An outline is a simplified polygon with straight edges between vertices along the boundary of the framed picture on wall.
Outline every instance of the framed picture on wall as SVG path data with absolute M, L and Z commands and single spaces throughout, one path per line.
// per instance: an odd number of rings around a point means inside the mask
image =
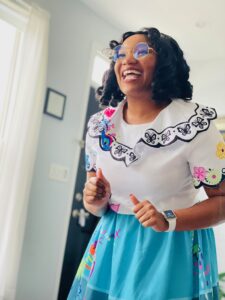
M 224 117 L 220 117 L 215 120 L 215 123 L 217 127 L 223 136 L 223 137 L 225 141 L 225 115 Z
M 45 103 L 44 108 L 44 113 L 58 119 L 62 120 L 64 115 L 66 100 L 66 95 L 63 94 L 51 88 L 47 88 L 46 95 Z

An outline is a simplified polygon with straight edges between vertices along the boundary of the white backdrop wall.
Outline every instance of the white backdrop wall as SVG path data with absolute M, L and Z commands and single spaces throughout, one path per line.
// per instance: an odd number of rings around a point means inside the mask
M 225 116 L 225 60 L 219 59 L 212 59 L 214 60 L 202 61 L 190 61 L 191 70 L 190 75 L 190 79 L 194 87 L 193 100 L 200 103 L 216 108 L 217 112 L 219 116 Z
M 67 99 L 64 120 L 60 121 L 49 116 L 43 115 L 36 161 L 33 177 L 25 236 L 20 266 L 16 300 L 53 300 L 57 299 L 57 294 L 69 220 L 76 174 L 79 156 L 78 140 L 82 137 L 89 85 L 90 81 L 92 42 L 97 43 L 103 47 L 107 46 L 110 39 L 119 37 L 122 32 L 100 19 L 96 15 L 77 0 L 68 0 L 64 1 L 58 0 L 35 0 L 39 5 L 49 11 L 51 15 L 49 49 L 49 57 L 47 85 L 67 95 Z M 70 171 L 69 181 L 65 183 L 49 180 L 48 174 L 51 163 L 56 163 L 68 167 Z
M 103 47 L 107 45 L 110 39 L 117 39 L 123 31 L 105 22 L 77 0 L 68 0 L 64 1 L 58 0 L 36 0 L 38 4 L 49 11 L 51 15 L 49 49 L 48 86 L 67 94 L 67 100 L 64 121 L 59 121 L 43 114 L 43 117 L 36 162 L 32 184 L 25 237 L 19 275 L 16 300 L 55 300 L 57 296 L 60 274 L 73 194 L 73 189 L 76 177 L 79 155 L 79 147 L 77 142 L 82 136 L 91 66 L 90 66 L 92 42 L 96 42 Z M 194 101 L 208 105 L 216 108 L 219 115 L 225 115 L 225 107 L 224 103 L 225 93 L 225 62 L 217 60 L 209 61 L 190 61 L 191 69 L 191 80 L 194 85 Z M 50 163 L 56 163 L 66 166 L 70 169 L 69 182 L 63 183 L 49 180 L 48 175 Z M 222 252 L 225 247 L 222 231 L 224 231 L 224 224 L 216 228 L 218 248 L 219 264 L 219 270 L 225 270 L 225 263 L 222 259 Z

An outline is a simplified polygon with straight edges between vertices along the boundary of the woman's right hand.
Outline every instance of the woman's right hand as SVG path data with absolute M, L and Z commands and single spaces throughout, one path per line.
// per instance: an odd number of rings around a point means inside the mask
M 106 207 L 111 195 L 111 189 L 110 184 L 104 176 L 101 169 L 97 169 L 96 176 L 92 176 L 87 179 L 83 192 L 83 195 L 84 203 L 88 205 L 89 206 L 94 206 L 99 209 Z

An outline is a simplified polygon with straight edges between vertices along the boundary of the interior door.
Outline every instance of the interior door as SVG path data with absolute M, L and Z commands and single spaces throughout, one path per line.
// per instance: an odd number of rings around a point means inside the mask
M 86 182 L 85 159 L 85 154 L 84 141 L 87 127 L 85 126 L 83 137 L 83 142 L 81 142 L 81 148 L 78 171 L 74 194 L 70 220 L 65 250 L 59 290 L 58 296 L 58 300 L 66 300 L 75 275 L 80 262 L 90 238 L 99 220 L 100 219 L 90 214 L 85 210 L 83 206 L 82 196 L 85 180 Z M 85 124 L 87 124 L 88 120 L 92 114 L 96 113 L 99 109 L 98 103 L 95 98 L 95 89 L 91 86 L 90 91 L 88 105 Z

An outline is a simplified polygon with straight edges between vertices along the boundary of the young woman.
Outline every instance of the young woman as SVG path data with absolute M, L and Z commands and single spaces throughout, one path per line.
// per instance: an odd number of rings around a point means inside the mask
M 216 117 L 216 111 L 212 108 L 206 107 L 190 101 L 192 97 L 192 86 L 189 82 L 189 68 L 176 41 L 169 36 L 161 33 L 156 28 L 147 28 L 142 31 L 125 33 L 120 42 L 111 41 L 112 62 L 109 70 L 104 77 L 103 84 L 97 91 L 101 104 L 106 105 L 105 109 L 90 118 L 86 139 L 86 156 L 87 180 L 84 189 L 84 205 L 87 210 L 95 215 L 102 216 L 90 241 L 75 278 L 68 299 L 103 300 L 109 299 L 126 300 L 219 299 L 216 251 L 212 226 L 225 221 L 225 145 L 222 137 L 216 129 L 213 121 Z

